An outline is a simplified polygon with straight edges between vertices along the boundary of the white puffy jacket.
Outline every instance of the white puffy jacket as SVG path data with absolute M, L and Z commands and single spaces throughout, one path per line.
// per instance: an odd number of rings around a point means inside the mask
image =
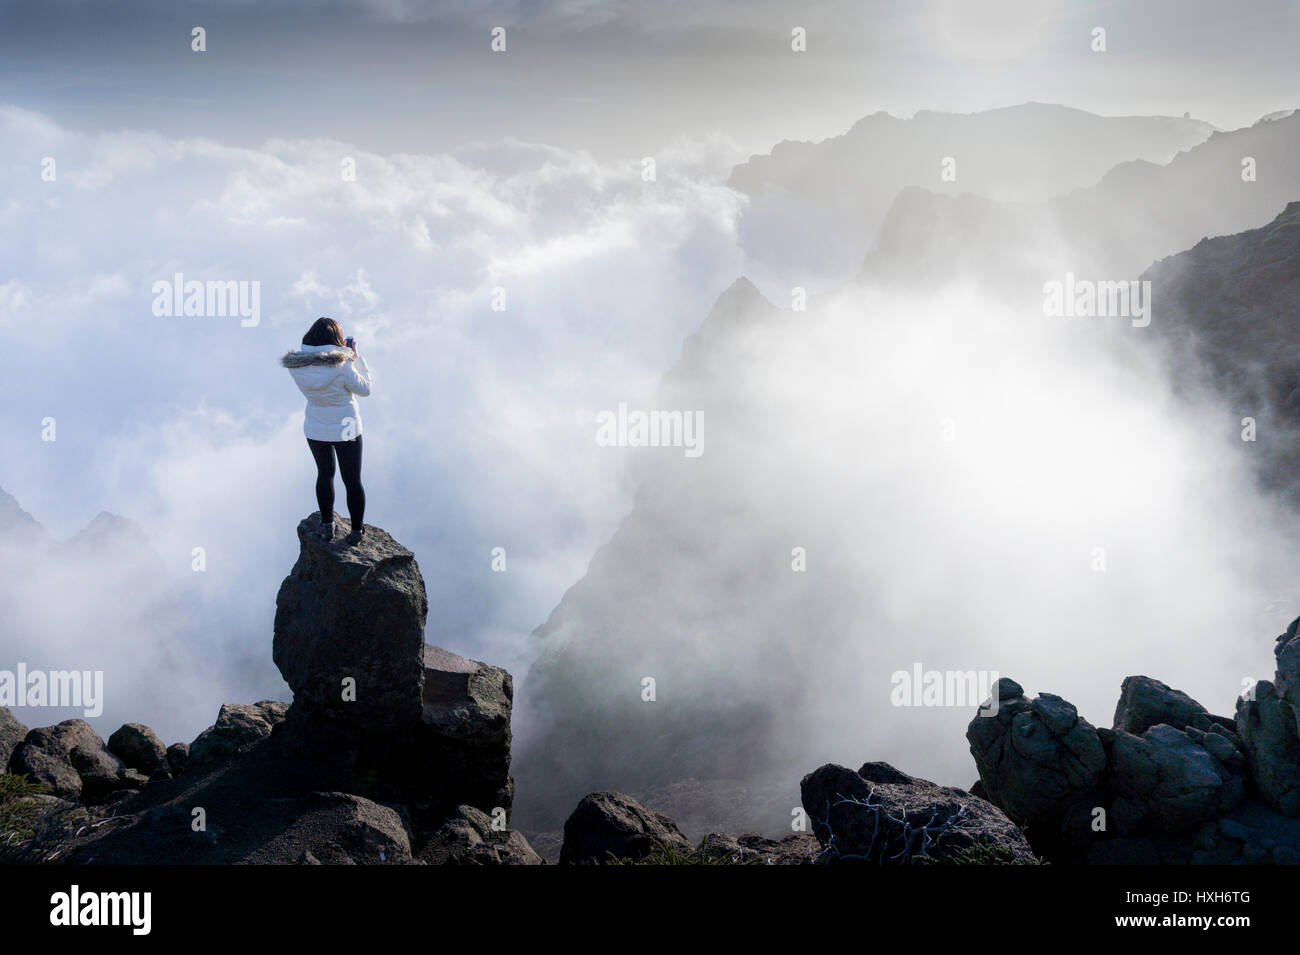
M 349 440 L 362 434 L 362 423 L 356 396 L 369 396 L 371 389 L 371 375 L 364 359 L 345 346 L 329 344 L 316 346 L 302 345 L 300 350 L 287 352 L 280 359 L 281 364 L 288 369 L 296 384 L 307 399 L 303 433 L 310 439 L 325 441 Z

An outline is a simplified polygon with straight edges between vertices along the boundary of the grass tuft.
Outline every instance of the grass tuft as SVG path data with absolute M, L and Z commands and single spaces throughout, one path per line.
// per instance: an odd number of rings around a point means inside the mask
M 23 848 L 32 840 L 45 809 L 40 802 L 29 797 L 50 792 L 48 787 L 30 780 L 24 775 L 4 773 L 0 775 L 0 864 L 10 864 L 21 861 Z
M 685 851 L 658 841 L 649 854 L 638 859 L 622 858 L 616 856 L 611 852 L 607 854 L 606 865 L 745 865 L 756 864 L 757 859 L 744 859 L 737 855 L 696 849 Z

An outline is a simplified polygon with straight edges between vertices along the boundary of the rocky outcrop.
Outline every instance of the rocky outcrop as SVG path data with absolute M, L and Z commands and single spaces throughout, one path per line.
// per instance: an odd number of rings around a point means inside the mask
M 521 834 L 494 825 L 493 819 L 473 806 L 460 806 L 426 842 L 418 857 L 420 861 L 430 864 L 481 865 L 540 865 L 544 862 Z
M 343 540 L 322 541 L 318 514 L 299 523 L 300 556 L 277 594 L 272 658 L 293 692 L 299 717 L 309 721 L 330 721 L 376 734 L 405 728 L 421 717 L 423 632 L 429 603 L 414 555 L 380 528 L 368 527 L 361 544 L 352 545 Z
M 345 776 L 381 778 L 394 798 L 405 799 L 415 792 L 432 818 L 468 804 L 488 813 L 511 808 L 514 787 L 509 774 L 513 680 L 507 671 L 422 642 L 428 606 L 424 584 L 413 554 L 380 529 L 369 527 L 361 544 L 320 540 L 317 514 L 299 523 L 300 556 L 278 594 L 273 657 L 296 697 L 287 714 L 283 743 L 311 762 L 330 765 Z
M 982 709 L 971 722 L 966 733 L 979 773 L 979 790 L 1026 830 L 1036 851 L 1058 862 L 1127 863 L 1292 863 L 1300 859 L 1300 739 L 1294 707 L 1277 688 L 1293 686 L 1297 621 L 1277 640 L 1278 673 L 1275 681 L 1261 681 L 1237 703 L 1236 718 L 1213 715 L 1189 696 L 1147 676 L 1131 676 L 1123 682 L 1112 728 L 1093 729 L 1061 698 L 1045 693 L 1029 701 L 1014 682 L 1004 679 L 998 683 L 999 703 L 994 714 Z
M 147 777 L 158 775 L 170 775 L 171 771 L 165 746 L 151 728 L 139 723 L 126 723 L 109 737 L 107 746 L 108 750 L 119 758 L 127 767 L 138 771 Z
M 1108 737 L 1111 805 L 1110 823 L 1121 836 L 1147 832 L 1157 835 L 1180 835 L 1237 807 L 1245 799 L 1244 760 L 1234 739 L 1217 733 L 1193 735 L 1195 728 L 1178 729 L 1166 724 L 1156 724 L 1138 736 L 1117 729 Z
M 1043 694 L 1030 702 L 1015 681 L 1003 677 L 993 688 L 999 698 L 996 710 L 982 708 L 968 728 L 967 737 L 979 771 L 981 788 L 986 798 L 1019 824 L 1037 830 L 1067 834 L 1086 828 L 1087 818 L 1076 813 L 1076 807 L 1092 804 L 1106 764 L 1106 755 L 1096 729 L 1080 716 L 1071 704 L 1051 694 Z
M 611 859 L 642 859 L 662 847 L 681 853 L 689 853 L 694 848 L 670 818 L 644 806 L 629 796 L 619 793 L 602 791 L 589 794 L 582 799 L 564 824 L 564 840 L 560 856 L 560 864 L 601 864 Z
M 308 855 L 322 864 L 402 864 L 411 862 L 410 836 L 401 814 L 395 809 L 352 794 L 337 792 L 315 793 L 305 799 L 293 823 L 288 829 L 248 855 L 245 861 L 252 864 L 282 863 Z
M 1112 725 L 1114 729 L 1139 736 L 1152 726 L 1160 724 L 1182 727 L 1191 726 L 1201 730 L 1209 730 L 1214 721 L 1233 729 L 1231 718 L 1211 717 L 1204 707 L 1182 692 L 1171 688 L 1159 681 L 1145 676 L 1130 676 L 1123 681 Z
M 1297 715 L 1297 729 L 1300 733 L 1300 633 L 1296 631 L 1300 622 L 1299 617 L 1277 638 L 1275 650 L 1276 664 L 1275 683 L 1277 692 L 1280 698 L 1288 703 Z
M 1236 724 L 1247 756 L 1252 781 L 1264 800 L 1284 816 L 1300 817 L 1300 733 L 1297 733 L 1295 708 L 1290 701 L 1279 696 L 1276 683 L 1262 679 L 1255 684 L 1250 697 L 1239 699 Z
M 111 751 L 86 723 L 76 720 L 28 733 L 14 754 L 15 771 L 27 772 L 63 797 L 91 802 L 113 797 L 112 811 L 86 825 L 83 816 L 45 820 L 28 856 L 36 860 L 102 864 L 153 863 L 399 864 L 404 863 L 535 864 L 541 861 L 522 835 L 508 829 L 513 787 L 509 774 L 513 685 L 509 672 L 423 643 L 427 598 L 413 555 L 380 529 L 369 527 L 362 545 L 319 541 L 315 517 L 299 524 L 300 557 L 279 590 L 273 656 L 295 695 L 294 702 L 224 703 L 214 724 L 192 742 L 167 748 L 142 724 L 127 724 L 112 735 Z M 70 804 L 61 801 L 51 812 L 60 818 Z
M 14 750 L 9 763 L 9 772 L 26 775 L 33 781 L 48 787 L 54 795 L 71 800 L 81 800 L 91 803 L 101 802 L 120 790 L 140 788 L 148 779 L 129 768 L 106 748 L 103 740 L 85 720 L 71 719 L 53 726 L 31 730 Z
M 222 704 L 216 723 L 201 733 L 187 748 L 187 764 L 196 766 L 235 755 L 244 747 L 269 737 L 272 731 L 285 717 L 290 704 L 274 701 L 263 701 L 253 704 Z
M 13 716 L 9 709 L 0 706 L 0 771 L 4 770 L 7 766 L 14 750 L 23 740 L 29 732 L 28 728 Z
M 167 748 L 166 753 L 167 761 L 173 775 L 178 775 L 185 772 L 189 767 L 189 743 L 175 743 Z
M 923 862 L 996 861 L 1009 864 L 1037 862 L 1023 833 L 998 808 L 966 791 L 911 777 L 885 763 L 866 763 L 858 772 L 830 763 L 804 777 L 801 784 L 802 803 L 822 849 L 816 860 L 823 863 L 905 864 Z

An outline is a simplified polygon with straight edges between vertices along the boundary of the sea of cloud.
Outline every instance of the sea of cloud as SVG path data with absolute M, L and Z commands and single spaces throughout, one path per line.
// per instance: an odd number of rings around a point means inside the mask
M 334 316 L 356 337 L 374 373 L 374 394 L 363 402 L 367 522 L 385 527 L 417 554 L 430 594 L 429 639 L 457 651 L 515 667 L 527 633 L 548 612 L 630 505 L 618 453 L 595 444 L 595 414 L 621 400 L 645 400 L 717 294 L 744 267 L 734 234 L 743 199 L 721 184 L 737 153 L 727 141 L 679 142 L 656 151 L 655 179 L 647 182 L 640 159 L 601 164 L 590 156 L 517 141 L 474 144 L 440 155 L 379 155 L 340 141 L 271 141 L 254 150 L 129 130 L 83 136 L 34 111 L 0 106 L 0 321 L 11 377 L 5 429 L 0 433 L 1 484 L 58 539 L 69 538 L 104 509 L 140 524 L 158 561 L 136 574 L 104 573 L 102 558 L 57 574 L 10 581 L 5 600 L 24 625 L 0 629 L 0 657 L 75 668 L 106 666 L 105 734 L 125 720 L 146 721 L 170 739 L 189 739 L 213 720 L 219 703 L 287 695 L 269 656 L 275 591 L 296 556 L 295 523 L 314 509 L 313 468 L 301 431 L 302 399 L 277 361 L 319 315 Z M 189 279 L 260 282 L 260 321 L 246 328 L 238 317 L 154 315 L 152 285 L 178 273 Z M 149 610 L 158 601 L 186 608 L 186 627 Z M 19 712 L 32 725 L 71 714 Z M 506 572 L 492 571 L 491 553 L 505 549 Z M 193 571 L 195 548 L 203 548 L 206 570 Z

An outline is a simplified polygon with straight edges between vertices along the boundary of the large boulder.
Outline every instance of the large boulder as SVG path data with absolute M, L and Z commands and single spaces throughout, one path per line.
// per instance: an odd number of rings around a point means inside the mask
M 1200 704 L 1184 693 L 1147 676 L 1129 676 L 1123 682 L 1113 721 L 1113 729 L 1140 736 L 1153 725 L 1166 724 L 1178 729 L 1191 726 L 1204 731 L 1217 721 L 1231 729 L 1231 720 L 1213 716 Z
M 417 859 L 429 864 L 478 865 L 539 865 L 544 863 L 521 833 L 505 828 L 494 827 L 492 817 L 472 806 L 462 805 L 431 835 L 417 855 Z
M 1086 746 L 1079 746 L 1080 727 L 1088 726 L 1061 698 L 1043 694 L 1030 704 L 1000 684 L 1000 705 L 993 720 L 983 711 L 972 720 L 967 734 L 981 774 L 976 789 L 1023 824 L 1037 852 L 1055 862 L 1101 864 L 1228 864 L 1300 861 L 1300 745 L 1295 736 L 1295 711 L 1270 681 L 1259 681 L 1253 695 L 1238 701 L 1236 717 L 1216 716 L 1185 694 L 1149 677 L 1135 676 L 1124 680 L 1113 728 L 1086 729 Z M 1288 646 L 1294 636 L 1282 635 L 1278 647 Z
M 381 780 L 393 797 L 421 805 L 430 825 L 466 804 L 491 815 L 496 809 L 510 810 L 513 798 L 510 758 L 513 681 L 508 671 L 423 643 L 423 633 L 428 607 L 425 587 L 413 555 L 382 530 L 368 526 L 361 544 L 320 540 L 318 516 L 299 523 L 300 556 L 278 594 L 273 657 L 296 696 L 286 718 L 284 741 L 304 760 L 334 773 L 336 781 L 357 778 Z
M 149 777 L 159 774 L 170 774 L 170 766 L 167 760 L 167 750 L 155 732 L 145 725 L 137 723 L 127 723 L 122 726 L 109 737 L 107 746 L 108 750 L 122 760 L 125 765 Z
M 277 592 L 272 658 L 294 694 L 298 715 L 356 727 L 371 735 L 406 728 L 420 719 L 423 682 L 424 625 L 429 602 L 414 555 L 381 529 L 368 525 L 361 543 L 351 544 L 344 539 L 321 540 L 318 513 L 298 523 L 299 558 Z
M 139 788 L 142 781 L 137 774 L 131 774 L 123 762 L 106 749 L 103 740 L 85 720 L 71 719 L 50 727 L 32 729 L 15 749 L 10 760 L 10 772 L 27 776 L 33 781 L 47 786 L 54 795 L 71 800 L 101 801 L 118 790 Z
M 9 709 L 0 706 L 0 773 L 5 771 L 14 750 L 23 740 L 29 732 L 28 728 L 13 716 Z
M 1108 735 L 1112 791 L 1111 822 L 1121 837 L 1144 831 L 1157 835 L 1175 835 L 1191 831 L 1199 825 L 1236 807 L 1245 799 L 1244 758 L 1234 747 L 1235 738 L 1218 733 L 1202 734 L 1199 741 L 1187 732 L 1166 724 L 1157 724 L 1136 735 L 1120 730 Z M 1223 760 L 1211 752 L 1211 748 L 1223 754 Z
M 877 864 L 994 860 L 1007 863 L 1038 861 L 1021 830 L 1000 809 L 962 789 L 940 786 L 926 780 L 910 777 L 885 763 L 867 763 L 858 772 L 830 763 L 802 778 L 801 799 L 822 849 L 818 861 L 826 863 L 855 862 Z
M 424 677 L 421 698 L 421 719 L 416 738 L 419 756 L 425 763 L 428 786 L 446 791 L 443 801 L 457 800 L 491 812 L 498 808 L 509 809 L 513 801 L 513 782 L 509 773 L 511 758 L 511 720 L 514 688 L 511 674 L 502 668 L 463 657 L 439 647 L 424 644 L 422 659 Z M 451 790 L 445 785 L 448 779 L 455 782 Z
M 261 701 L 254 704 L 222 704 L 216 723 L 201 733 L 188 748 L 188 765 L 196 766 L 233 756 L 242 748 L 266 738 L 285 717 L 290 704 L 276 701 Z
M 1049 842 L 1060 837 L 1068 841 L 1086 838 L 1090 809 L 1099 804 L 1098 790 L 1108 761 L 1096 728 L 1078 715 L 1076 708 L 1058 696 L 1044 693 L 1029 701 L 1015 682 L 1003 677 L 993 688 L 1000 698 L 995 711 L 983 707 L 971 721 L 966 734 L 979 774 L 981 786 L 989 801 L 1003 810 L 1013 821 Z
M 1292 622 L 1284 633 L 1277 637 L 1275 649 L 1276 664 L 1275 687 L 1278 698 L 1288 704 L 1296 717 L 1296 732 L 1300 736 L 1300 631 L 1300 617 Z
M 244 861 L 255 864 L 280 864 L 301 859 L 305 853 L 324 864 L 405 864 L 411 861 L 410 837 L 401 814 L 393 808 L 353 794 L 338 792 L 313 793 L 305 799 L 292 825 L 246 857 Z
M 179 775 L 187 771 L 190 762 L 189 751 L 189 743 L 179 742 L 167 747 L 166 756 L 168 764 L 173 775 Z
M 324 864 L 367 865 L 411 863 L 411 837 L 406 806 L 388 805 L 359 795 L 333 791 L 294 791 L 281 785 L 278 760 L 263 746 L 249 754 L 217 765 L 189 780 L 163 780 L 114 804 L 113 813 L 87 826 L 75 820 L 58 841 L 62 859 L 75 865 L 194 864 L 204 865 L 257 864 L 294 864 L 309 856 Z
M 690 853 L 694 848 L 671 819 L 644 806 L 631 797 L 621 793 L 601 791 L 589 794 L 582 799 L 564 824 L 564 840 L 560 856 L 560 864 L 602 864 L 611 858 L 641 860 L 661 846 L 681 853 Z
M 113 748 L 141 770 L 164 762 L 170 770 L 148 779 L 104 748 L 103 742 L 80 720 L 30 736 L 16 755 L 67 794 L 111 785 L 140 791 L 114 794 L 111 814 L 85 808 L 92 821 L 42 828 L 38 858 L 107 864 L 387 864 L 391 863 L 534 864 L 540 860 L 522 836 L 492 823 L 509 817 L 513 785 L 509 774 L 513 683 L 507 671 L 422 643 L 427 602 L 412 555 L 374 527 L 361 545 L 314 540 L 306 521 L 299 529 L 302 553 L 281 590 L 277 612 L 275 653 L 283 674 L 299 694 L 293 703 L 224 704 L 215 723 L 189 745 L 177 744 L 166 750 L 146 728 L 132 723 L 113 734 Z
M 1300 816 L 1300 737 L 1296 729 L 1296 713 L 1291 702 L 1280 697 L 1273 682 L 1262 679 L 1255 684 L 1253 693 L 1238 700 L 1236 725 L 1247 756 L 1252 780 L 1264 800 L 1277 811 L 1287 816 Z
M 510 673 L 501 668 L 469 659 L 435 646 L 424 644 L 423 652 L 422 722 L 441 737 L 477 748 L 487 748 L 510 744 L 513 683 Z

